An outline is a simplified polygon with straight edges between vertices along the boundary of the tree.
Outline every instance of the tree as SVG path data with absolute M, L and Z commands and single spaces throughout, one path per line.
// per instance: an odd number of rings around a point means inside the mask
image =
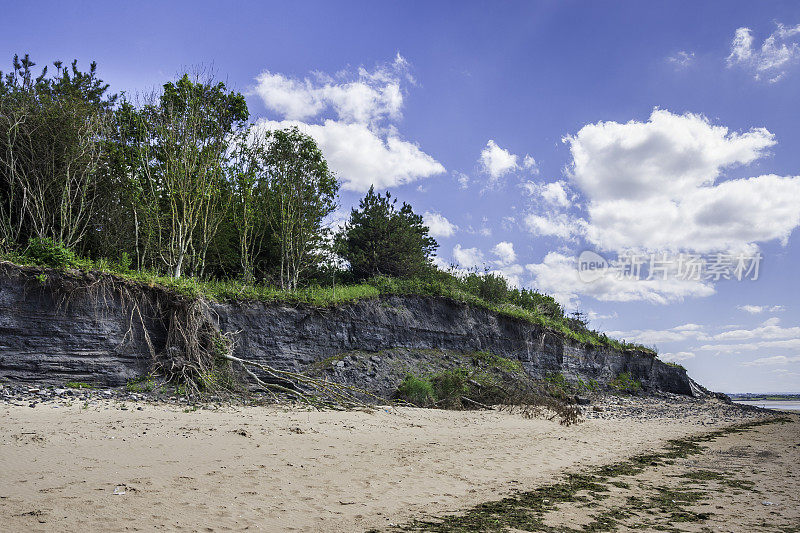
M 257 135 L 252 135 L 248 129 L 234 140 L 229 167 L 229 173 L 234 191 L 233 215 L 239 239 L 239 251 L 243 280 L 247 283 L 253 282 L 256 260 L 261 255 L 265 240 L 268 239 L 267 214 L 269 209 L 268 190 L 261 159 L 264 154 L 264 139 Z
M 425 225 L 421 216 L 414 213 L 410 205 L 403 203 L 399 210 L 395 208 L 397 200 L 392 198 L 388 191 L 385 196 L 375 193 L 372 186 L 365 197 L 360 201 L 358 209 L 353 208 L 349 219 L 336 238 L 337 250 L 342 257 L 349 262 L 352 273 L 358 279 L 364 279 L 377 275 L 383 275 L 406 278 L 421 275 L 432 267 L 432 257 L 438 245 L 434 238 L 428 236 L 429 230 Z
M 265 134 L 260 159 L 269 206 L 267 216 L 268 225 L 276 238 L 280 251 L 280 281 L 283 288 L 293 290 L 297 288 L 299 278 L 306 269 L 317 261 L 317 257 L 326 236 L 326 230 L 323 226 L 323 219 L 335 209 L 339 183 L 329 168 L 321 152 L 312 138 L 294 128 L 270 131 Z
M 47 66 L 35 78 L 31 69 L 36 65 L 26 54 L 22 59 L 14 57 L 13 70 L 4 76 L 0 72 L 0 241 L 8 247 L 21 244 L 31 237 L 48 238 L 67 247 L 75 247 L 84 237 L 96 212 L 99 179 L 104 150 L 102 140 L 107 132 L 116 96 L 105 95 L 109 86 L 97 77 L 95 63 L 91 63 L 88 73 L 78 69 L 76 60 L 67 68 L 59 61 L 54 62 L 56 75 L 49 78 Z
M 143 126 L 148 129 L 148 142 L 144 143 L 140 156 L 141 167 L 149 174 L 149 182 L 157 184 L 146 192 L 159 195 L 166 222 L 161 224 L 164 237 L 161 249 L 162 256 L 175 278 L 181 277 L 187 258 L 193 260 L 193 268 L 198 275 L 203 275 L 207 250 L 218 230 L 231 198 L 225 175 L 230 136 L 242 126 L 249 116 L 245 100 L 241 94 L 229 92 L 222 82 L 214 83 L 210 80 L 192 81 L 186 73 L 178 82 L 165 84 L 158 102 L 145 107 Z

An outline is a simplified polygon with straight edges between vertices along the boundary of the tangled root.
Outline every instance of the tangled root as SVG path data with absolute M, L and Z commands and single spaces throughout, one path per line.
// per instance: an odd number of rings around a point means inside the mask
M 175 301 L 170 309 L 166 347 L 155 359 L 155 369 L 171 381 L 181 384 L 187 396 L 200 398 L 205 394 L 229 394 L 245 392 L 248 388 L 248 382 L 271 395 L 272 399 L 289 398 L 298 400 L 312 407 L 341 408 L 367 407 L 378 403 L 387 403 L 384 399 L 360 388 L 311 377 L 301 373 L 280 370 L 266 364 L 241 358 L 234 355 L 236 332 L 222 333 L 208 303 L 200 298 L 188 300 L 182 299 Z

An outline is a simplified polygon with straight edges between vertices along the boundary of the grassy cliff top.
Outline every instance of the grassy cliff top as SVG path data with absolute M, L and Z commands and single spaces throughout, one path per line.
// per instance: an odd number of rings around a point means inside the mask
M 331 286 L 314 285 L 296 290 L 287 290 L 268 284 L 249 284 L 239 280 L 203 280 L 191 277 L 174 278 L 149 271 L 140 271 L 123 268 L 109 261 L 73 258 L 69 263 L 54 270 L 63 272 L 74 271 L 104 274 L 151 287 L 156 286 L 187 298 L 204 298 L 211 301 L 226 302 L 251 301 L 308 305 L 319 307 L 329 307 L 378 297 L 395 295 L 443 297 L 469 304 L 549 329 L 567 339 L 584 344 L 611 348 L 623 351 L 634 351 L 653 356 L 657 353 L 651 348 L 608 337 L 605 333 L 592 330 L 574 319 L 564 316 L 559 305 L 550 297 L 532 291 L 525 293 L 525 299 L 520 302 L 519 291 L 511 293 L 516 299 L 508 297 L 508 293 L 490 293 L 488 297 L 458 278 L 446 273 L 425 278 L 399 279 L 379 276 L 361 283 Z M 36 275 L 41 282 L 46 282 L 50 265 L 22 256 L 5 256 L 0 257 L 9 265 L 45 268 Z

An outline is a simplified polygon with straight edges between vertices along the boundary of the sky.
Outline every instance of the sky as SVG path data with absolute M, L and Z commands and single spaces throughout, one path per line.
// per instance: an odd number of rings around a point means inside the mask
M 265 129 L 295 125 L 316 139 L 342 183 L 341 205 L 332 223 L 340 223 L 371 184 L 411 204 L 426 220 L 439 243 L 438 264 L 500 272 L 514 284 L 554 295 L 567 309 L 587 313 L 591 326 L 620 338 L 656 347 L 662 359 L 680 362 L 699 383 L 722 392 L 800 392 L 800 231 L 800 101 L 800 5 L 796 2 L 585 2 L 563 1 L 480 2 L 192 2 L 6 2 L 0 45 L 7 71 L 14 53 L 28 53 L 40 65 L 59 60 L 97 61 L 99 74 L 116 92 L 143 93 L 198 65 L 210 66 L 228 86 L 246 95 L 252 120 Z

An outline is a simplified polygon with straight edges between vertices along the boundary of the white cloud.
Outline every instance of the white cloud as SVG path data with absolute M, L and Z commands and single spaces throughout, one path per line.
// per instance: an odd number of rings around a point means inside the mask
M 694 358 L 695 354 L 692 352 L 680 351 L 682 352 L 668 353 L 659 353 L 658 358 L 666 362 L 678 362 Z
M 528 170 L 531 170 L 533 174 L 539 174 L 538 164 L 535 159 L 531 156 L 526 154 L 523 160 L 522 167 Z
M 468 188 L 470 179 L 469 180 L 469 176 L 461 172 L 453 171 L 453 175 L 456 179 L 461 189 L 465 189 Z
M 795 339 L 773 340 L 767 340 L 749 343 L 729 344 L 707 344 L 701 346 L 695 350 L 714 352 L 717 354 L 730 354 L 761 350 L 792 349 L 800 349 L 800 339 L 796 338 Z
M 650 345 L 663 343 L 684 341 L 690 339 L 703 340 L 708 338 L 703 326 L 696 324 L 684 324 L 669 329 L 661 330 L 647 330 L 617 331 L 609 332 L 609 335 L 618 338 L 623 338 L 629 341 Z
M 524 222 L 529 231 L 535 235 L 542 236 L 554 236 L 566 240 L 570 240 L 576 235 L 580 234 L 581 228 L 580 221 L 566 214 L 548 213 L 544 216 L 531 213 L 525 217 Z
M 677 53 L 667 58 L 667 62 L 673 65 L 677 69 L 682 69 L 687 67 L 691 65 L 695 60 L 695 52 L 679 51 Z
M 800 362 L 800 356 L 774 356 L 770 357 L 761 358 L 751 361 L 742 363 L 741 366 L 751 367 L 754 366 L 777 365 L 785 365 L 791 363 Z
M 618 313 L 615 311 L 609 314 L 602 314 L 592 310 L 589 310 L 587 314 L 590 321 L 604 320 L 618 318 Z
M 281 116 L 282 120 L 259 120 L 258 125 L 265 128 L 281 128 L 296 126 L 314 138 L 320 146 L 331 168 L 343 182 L 343 189 L 364 192 L 373 184 L 378 188 L 386 188 L 405 184 L 445 172 L 444 167 L 416 144 L 402 139 L 393 123 L 400 118 L 404 99 L 404 85 L 414 83 L 408 71 L 408 63 L 399 53 L 391 64 L 378 66 L 371 71 L 361 68 L 355 73 L 344 71 L 332 76 L 320 73 L 301 79 L 267 71 L 259 75 L 253 92 L 260 96 L 267 108 Z M 335 119 L 324 116 L 334 114 Z
M 566 189 L 567 183 L 560 181 L 542 184 L 532 181 L 527 181 L 522 183 L 523 188 L 531 197 L 539 197 L 549 204 L 559 207 L 566 208 L 571 207 L 571 202 Z
M 777 29 L 765 39 L 759 48 L 754 47 L 755 40 L 751 28 L 741 27 L 736 30 L 731 45 L 731 50 L 727 60 L 728 66 L 740 66 L 751 71 L 755 79 L 759 80 L 766 79 L 771 83 L 775 83 L 784 77 L 789 66 L 800 59 L 800 25 L 789 27 L 777 22 Z
M 779 319 L 775 317 L 769 319 L 756 328 L 750 329 L 738 329 L 726 331 L 713 336 L 710 340 L 723 341 L 732 341 L 758 339 L 785 339 L 796 338 L 800 339 L 800 327 L 793 327 L 785 328 L 779 325 Z
M 505 265 L 491 271 L 491 273 L 498 274 L 505 278 L 512 287 L 519 288 L 523 286 L 522 277 L 525 271 L 521 265 L 517 264 L 511 264 L 509 265 Z
M 469 248 L 462 248 L 461 244 L 456 244 L 453 250 L 453 258 L 461 267 L 468 268 L 475 268 L 484 265 L 486 262 L 482 252 L 477 247 Z
M 523 221 L 533 235 L 557 237 L 567 242 L 582 237 L 598 251 L 625 252 L 668 252 L 756 254 L 759 243 L 776 240 L 786 245 L 793 230 L 800 225 L 800 178 L 765 175 L 751 178 L 722 180 L 724 172 L 734 167 L 749 164 L 764 156 L 775 143 L 774 135 L 762 127 L 743 132 L 732 132 L 700 115 L 690 113 L 679 115 L 656 108 L 647 121 L 601 122 L 584 126 L 575 135 L 564 137 L 573 158 L 566 174 L 579 195 L 571 194 L 565 183 L 543 184 L 530 181 L 521 185 L 536 202 Z M 692 297 L 707 296 L 714 293 L 713 283 L 681 280 L 618 280 L 609 276 L 590 284 L 583 284 L 577 278 L 573 259 L 561 254 L 547 256 L 541 264 L 528 266 L 539 277 L 539 287 L 561 295 L 562 301 L 587 294 L 599 299 L 618 301 L 642 300 L 665 303 Z M 585 207 L 585 216 L 576 216 L 565 209 Z
M 423 214 L 424 221 L 430 230 L 429 234 L 434 237 L 450 237 L 454 235 L 458 228 L 455 224 L 453 224 L 445 217 L 439 213 L 427 211 Z
M 498 146 L 495 141 L 490 139 L 480 155 L 479 162 L 482 171 L 488 174 L 493 182 L 509 172 L 519 168 L 517 161 L 519 157 L 509 152 L 509 151 Z
M 513 248 L 513 243 L 506 241 L 504 241 L 497 244 L 491 251 L 498 257 L 498 261 L 500 265 L 508 265 L 516 261 L 516 254 Z
M 533 276 L 533 285 L 552 296 L 565 305 L 573 305 L 582 296 L 590 296 L 603 301 L 633 301 L 642 300 L 654 303 L 664 304 L 682 300 L 687 297 L 709 296 L 715 292 L 713 286 L 705 282 L 671 279 L 635 280 L 619 279 L 609 274 L 589 284 L 579 281 L 575 258 L 556 252 L 549 252 L 540 264 L 526 264 L 526 268 Z
M 724 169 L 750 163 L 765 154 L 765 150 L 775 144 L 774 136 L 764 128 L 756 128 L 744 133 L 729 132 L 727 128 L 713 125 L 704 117 L 692 114 L 677 115 L 664 110 L 655 109 L 647 122 L 602 122 L 585 126 L 574 136 L 565 137 L 574 159 L 569 176 L 588 199 L 586 234 L 589 241 L 603 250 L 643 249 L 648 250 L 691 250 L 701 252 L 752 249 L 752 243 L 777 239 L 785 244 L 791 232 L 800 222 L 800 177 L 782 177 L 771 175 L 725 181 L 715 184 Z
M 747 305 L 739 305 L 736 309 L 752 314 L 759 314 L 763 312 L 779 312 L 785 310 L 785 306 L 779 305 L 769 306 Z
M 336 175 L 344 180 L 343 189 L 364 192 L 372 185 L 379 189 L 397 186 L 409 183 L 444 172 L 444 167 L 429 155 L 423 152 L 416 144 L 402 140 L 394 135 L 381 136 L 363 124 L 339 122 L 326 119 L 323 124 L 307 124 L 292 120 L 272 121 L 261 119 L 257 125 L 269 129 L 275 129 L 296 126 L 302 131 L 315 139 L 323 153 L 329 165 Z
M 355 75 L 343 71 L 334 77 L 317 72 L 313 78 L 299 79 L 268 71 L 263 72 L 256 78 L 257 84 L 253 91 L 260 96 L 267 108 L 291 120 L 304 120 L 313 118 L 329 108 L 342 121 L 372 124 L 384 119 L 400 119 L 404 99 L 402 84 L 410 79 L 408 72 L 408 63 L 399 53 L 391 64 L 378 66 L 373 72 L 360 67 Z

